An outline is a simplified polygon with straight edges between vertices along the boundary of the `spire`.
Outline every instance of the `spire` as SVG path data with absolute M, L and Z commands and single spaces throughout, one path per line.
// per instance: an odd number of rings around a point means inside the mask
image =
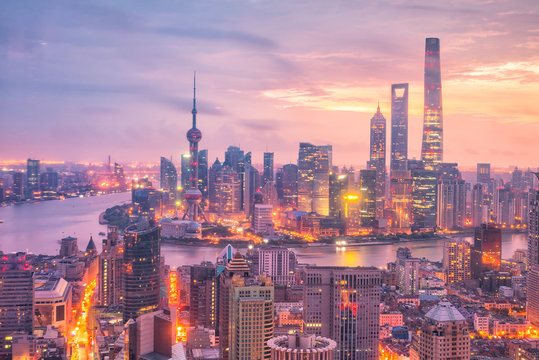
M 193 89 L 193 108 L 192 112 L 193 118 L 193 128 L 196 128 L 196 116 L 197 112 L 196 107 L 196 71 L 194 71 L 193 86 L 194 86 Z
M 381 112 L 380 111 L 379 99 L 378 101 L 377 112 Z

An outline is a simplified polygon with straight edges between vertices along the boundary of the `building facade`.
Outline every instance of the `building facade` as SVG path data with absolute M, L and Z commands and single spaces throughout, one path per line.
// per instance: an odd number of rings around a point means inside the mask
M 123 291 L 124 323 L 130 319 L 134 319 L 140 315 L 155 311 L 159 305 L 160 293 L 160 231 L 159 227 L 145 220 L 143 220 L 126 228 L 123 238 L 123 262 L 124 266 L 123 277 Z
M 446 283 L 449 284 L 472 279 L 471 266 L 471 246 L 466 240 L 460 239 L 451 239 L 444 242 L 443 263 L 444 269 L 446 273 Z
M 410 350 L 410 360 L 444 360 L 448 359 L 457 360 L 466 360 L 470 359 L 470 337 L 466 320 L 462 314 L 450 303 L 446 301 L 443 301 L 427 312 L 420 331 L 414 336 Z
M 368 164 L 368 169 L 376 171 L 376 208 L 377 218 L 382 218 L 385 205 L 386 189 L 386 179 L 387 175 L 386 170 L 386 120 L 380 111 L 380 107 L 378 106 L 377 111 L 370 121 L 370 156 Z
M 442 107 L 441 84 L 440 44 L 439 38 L 427 38 L 425 52 L 424 83 L 424 120 L 421 159 L 425 164 L 425 168 L 429 170 L 435 170 L 438 165 L 443 162 L 443 126 Z
M 304 283 L 304 332 L 332 339 L 337 342 L 334 359 L 346 359 L 355 360 L 378 359 L 379 315 L 381 284 L 381 272 L 374 268 L 318 267 L 307 266 L 302 275 Z
M 33 319 L 34 313 L 34 274 L 26 258 L 26 254 L 9 254 L 0 257 L 0 355 L 0 359 L 11 359 L 11 351 L 13 335 L 32 335 L 34 327 Z

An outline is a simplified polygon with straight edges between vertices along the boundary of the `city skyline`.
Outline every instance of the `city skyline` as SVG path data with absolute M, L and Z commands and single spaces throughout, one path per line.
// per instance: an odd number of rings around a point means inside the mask
M 534 64 L 539 31 L 534 22 L 538 5 L 529 2 L 518 11 L 501 2 L 474 5 L 459 3 L 451 10 L 423 4 L 357 5 L 351 9 L 321 3 L 308 8 L 303 4 L 271 6 L 267 3 L 216 3 L 169 5 L 161 9 L 149 9 L 144 6 L 57 3 L 53 8 L 37 6 L 29 8 L 10 2 L 3 4 L 10 16 L 0 15 L 7 31 L 0 42 L 3 87 L 0 105 L 3 130 L 0 137 L 2 160 L 33 158 L 75 161 L 101 161 L 109 154 L 118 159 L 157 162 L 161 155 L 177 157 L 188 150 L 182 138 L 189 127 L 190 100 L 187 94 L 193 68 L 199 72 L 199 110 L 205 137 L 200 147 L 209 149 L 210 162 L 229 145 L 238 145 L 262 158 L 262 151 L 275 152 L 276 164 L 296 163 L 299 142 L 326 143 L 334 146 L 334 164 L 364 167 L 369 157 L 369 122 L 380 99 L 381 114 L 390 119 L 390 84 L 409 82 L 409 158 L 420 158 L 423 118 L 423 54 L 425 37 L 440 37 L 444 115 L 444 161 L 471 168 L 476 162 L 489 162 L 496 166 L 534 166 L 535 136 L 539 127 L 534 118 L 539 112 L 532 101 L 539 79 L 539 69 Z M 374 29 L 393 16 L 392 26 L 403 30 L 389 33 Z M 307 14 L 299 24 L 289 21 L 298 10 Z M 418 17 L 424 19 L 420 26 L 413 23 Z

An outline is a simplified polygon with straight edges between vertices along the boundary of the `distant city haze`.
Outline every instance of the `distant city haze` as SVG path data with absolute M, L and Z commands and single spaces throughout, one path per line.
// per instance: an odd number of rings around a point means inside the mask
M 276 164 L 296 163 L 299 143 L 332 144 L 335 164 L 363 167 L 369 158 L 369 122 L 380 100 L 380 111 L 389 120 L 391 84 L 409 83 L 408 157 L 420 159 L 424 108 L 424 59 L 425 37 L 440 38 L 444 138 L 443 161 L 471 167 L 478 162 L 489 162 L 496 166 L 536 166 L 539 128 L 539 65 L 539 5 L 538 1 L 504 2 L 455 2 L 449 6 L 428 1 L 378 3 L 374 2 L 276 2 L 222 1 L 150 3 L 125 1 L 53 2 L 7 0 L 0 3 L 0 160 L 23 160 L 29 157 L 43 160 L 104 161 L 109 154 L 120 161 L 158 162 L 160 156 L 172 156 L 175 163 L 189 150 L 184 135 L 191 125 L 192 70 L 197 70 L 198 127 L 204 135 L 198 147 L 209 150 L 210 164 L 231 144 L 253 152 L 253 163 L 261 163 L 264 150 L 275 152 Z

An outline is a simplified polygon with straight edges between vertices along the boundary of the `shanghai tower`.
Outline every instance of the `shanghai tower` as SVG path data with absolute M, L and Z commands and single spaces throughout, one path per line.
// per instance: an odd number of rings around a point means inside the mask
M 439 38 L 426 38 L 424 82 L 424 123 L 422 143 L 421 159 L 424 163 L 427 170 L 434 170 L 443 160 L 443 123 L 442 112 L 441 89 L 440 45 Z

